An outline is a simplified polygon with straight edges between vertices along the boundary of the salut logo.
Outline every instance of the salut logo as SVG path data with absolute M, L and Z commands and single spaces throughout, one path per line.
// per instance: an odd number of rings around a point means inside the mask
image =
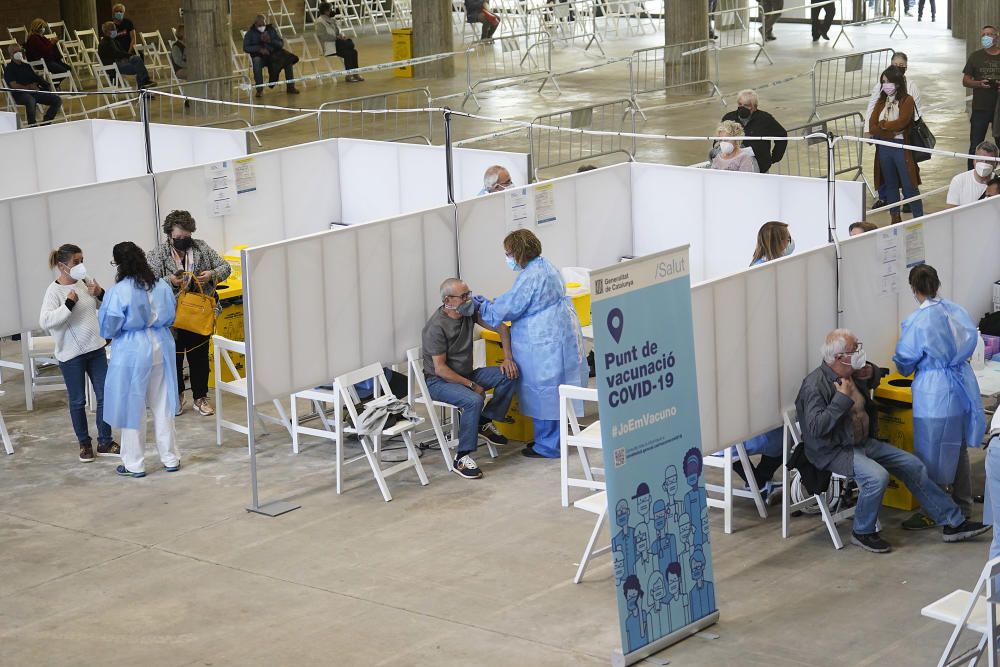
M 655 278 L 659 279 L 686 272 L 687 271 L 686 258 L 682 256 L 674 256 L 663 260 L 657 263 L 655 269 Z

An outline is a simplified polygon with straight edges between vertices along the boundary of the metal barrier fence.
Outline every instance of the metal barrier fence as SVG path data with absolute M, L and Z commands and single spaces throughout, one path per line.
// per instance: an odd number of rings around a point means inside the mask
M 717 11 L 709 13 L 709 19 L 714 22 L 714 27 L 717 37 L 716 44 L 718 49 L 722 50 L 741 47 L 757 47 L 757 52 L 752 62 L 756 63 L 762 54 L 773 65 L 773 61 L 767 53 L 762 29 L 752 27 L 750 23 L 750 13 L 756 6 L 738 4 L 741 0 L 719 0 Z
M 630 98 L 637 112 L 645 118 L 645 114 L 637 99 L 639 95 L 661 92 L 665 94 L 671 89 L 699 86 L 710 87 L 709 97 L 719 96 L 721 103 L 726 104 L 719 86 L 719 51 L 713 42 L 706 40 L 666 46 L 653 47 L 634 51 L 631 56 L 632 64 L 630 80 Z M 662 108 L 667 105 L 658 105 L 647 109 Z
M 635 109 L 630 99 L 622 99 L 589 106 L 560 111 L 536 117 L 531 121 L 530 136 L 530 157 L 536 181 L 541 170 L 608 155 L 625 154 L 630 162 L 635 159 L 636 148 L 636 136 L 623 136 L 615 133 L 636 133 Z M 611 134 L 590 134 L 586 131 L 606 132 Z
M 426 87 L 409 89 L 378 95 L 371 95 L 328 102 L 319 106 L 317 116 L 317 138 L 322 139 L 328 136 L 350 137 L 391 141 L 421 140 L 428 145 L 432 144 L 434 112 L 430 110 L 431 102 L 430 90 Z M 342 111 L 364 111 L 385 110 L 382 114 L 364 113 L 321 113 L 327 109 Z M 427 109 L 426 113 L 393 113 L 403 109 Z
M 151 94 L 150 109 L 150 119 L 155 122 L 201 126 L 240 124 L 249 128 L 254 126 L 254 109 L 252 103 L 252 81 L 244 74 L 200 80 L 179 82 L 148 89 Z M 237 104 L 222 104 L 208 103 L 200 100 L 210 100 Z M 260 146 L 259 138 L 255 137 Z
M 536 32 L 501 37 L 477 44 L 466 53 L 467 89 L 461 105 L 463 109 L 471 98 L 476 104 L 477 108 L 481 106 L 475 94 L 476 90 L 486 85 L 523 79 L 532 79 L 545 75 L 539 91 L 551 80 L 552 64 L 552 43 L 548 33 Z
M 844 27 L 853 26 L 860 26 L 878 23 L 895 23 L 889 35 L 891 39 L 897 30 L 901 31 L 905 39 L 909 37 L 903 28 L 901 22 L 903 11 L 903 0 L 877 0 L 876 16 L 871 17 L 865 16 L 860 19 L 840 24 L 838 35 L 834 40 L 831 48 L 835 48 L 841 37 L 845 38 L 853 49 L 854 45 Z M 844 9 L 844 1 L 840 0 L 839 12 L 842 17 L 846 16 Z M 863 5 L 866 7 L 871 5 Z
M 823 178 L 828 178 L 830 169 L 830 149 L 826 139 L 821 136 L 800 141 L 787 141 L 785 154 L 781 161 L 773 164 L 768 173 Z M 828 134 L 834 137 L 863 137 L 866 120 L 860 112 L 851 112 L 787 129 L 789 136 L 802 137 L 819 134 Z M 862 159 L 863 143 L 836 142 L 833 147 L 833 176 L 851 175 L 852 179 L 864 178 Z
M 809 121 L 819 117 L 819 108 L 858 99 L 869 98 L 876 83 L 880 81 L 881 74 L 890 64 L 895 51 L 890 48 L 854 53 L 817 60 L 813 69 L 812 84 L 812 110 Z

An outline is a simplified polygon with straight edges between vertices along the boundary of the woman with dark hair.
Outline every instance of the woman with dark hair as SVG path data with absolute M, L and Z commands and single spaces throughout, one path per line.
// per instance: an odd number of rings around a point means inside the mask
M 889 67 L 881 74 L 882 90 L 868 121 L 869 133 L 876 139 L 899 144 L 906 144 L 916 116 L 916 109 L 913 97 L 908 94 L 904 73 L 898 67 Z M 886 203 L 890 206 L 899 201 L 899 189 L 902 188 L 904 197 L 909 198 L 919 195 L 917 187 L 920 183 L 919 169 L 912 152 L 904 149 L 876 144 L 875 173 L 875 187 L 886 186 Z M 913 218 L 923 215 L 922 202 L 917 200 L 910 203 Z M 890 208 L 891 220 L 893 224 L 901 222 L 899 206 Z
M 520 229 L 507 235 L 504 244 L 507 265 L 518 275 L 511 289 L 491 302 L 478 295 L 473 299 L 479 307 L 480 316 L 487 325 L 496 327 L 505 322 L 511 322 L 511 342 L 513 355 L 519 367 L 518 392 L 521 413 L 533 419 L 534 441 L 521 451 L 524 456 L 536 458 L 558 458 L 560 454 L 559 431 L 559 401 L 558 388 L 560 384 L 587 386 L 589 371 L 583 348 L 581 327 L 559 271 L 541 255 L 541 242 L 530 230 Z
M 201 290 L 207 296 L 215 296 L 216 286 L 231 274 L 231 266 L 204 241 L 193 239 L 192 235 L 196 230 L 196 222 L 189 212 L 184 210 L 175 210 L 166 215 L 162 228 L 167 240 L 148 253 L 147 259 L 156 277 L 165 279 L 172 285 L 175 296 L 183 289 Z M 177 416 L 183 412 L 185 385 L 183 375 L 183 366 L 185 355 L 187 359 L 194 409 L 203 417 L 215 414 L 208 397 L 209 355 L 210 336 L 174 328 L 177 353 L 176 361 L 178 396 Z
M 169 285 L 155 277 L 142 250 L 131 241 L 115 244 L 113 251 L 113 263 L 117 268 L 116 283 L 106 294 L 98 315 L 101 335 L 112 341 L 112 355 L 107 374 L 105 419 L 113 427 L 121 428 L 121 464 L 115 470 L 120 476 L 145 477 L 144 454 L 147 407 L 152 410 L 156 443 L 160 459 L 168 473 L 179 470 L 180 464 L 174 429 L 174 416 L 177 404 L 175 377 L 175 345 L 169 329 L 175 318 L 176 300 Z
M 902 375 L 915 374 L 912 385 L 913 405 L 913 435 L 914 453 L 925 463 L 929 478 L 942 487 L 951 485 L 952 497 L 967 518 L 971 516 L 972 504 L 971 475 L 967 448 L 979 446 L 985 432 L 985 422 L 978 384 L 968 360 L 977 347 L 979 333 L 968 312 L 959 305 L 938 297 L 940 282 L 935 268 L 925 264 L 914 267 L 909 273 L 909 283 L 919 308 L 903 322 L 893 361 Z M 919 512 L 902 523 L 905 529 L 918 530 L 934 527 L 936 522 Z
M 103 419 L 105 378 L 107 373 L 106 341 L 100 334 L 97 312 L 105 292 L 94 278 L 88 277 L 81 248 L 72 244 L 64 244 L 49 254 L 49 267 L 58 271 L 58 278 L 47 287 L 39 318 L 40 325 L 49 332 L 55 342 L 54 354 L 63 376 L 69 398 L 69 411 L 74 431 L 79 444 L 79 461 L 92 462 L 95 458 L 92 440 L 89 433 L 86 406 L 86 383 L 89 376 L 96 399 L 96 423 L 98 434 L 97 456 L 119 456 L 119 444 L 113 441 L 111 428 Z

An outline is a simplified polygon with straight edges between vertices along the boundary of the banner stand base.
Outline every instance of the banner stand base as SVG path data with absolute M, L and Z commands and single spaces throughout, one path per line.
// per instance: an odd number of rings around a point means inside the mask
M 286 501 L 275 501 L 255 507 L 247 507 L 246 511 L 272 517 L 276 517 L 300 508 L 302 506 Z
M 717 610 L 710 614 L 654 642 L 628 654 L 624 654 L 617 650 L 612 652 L 611 657 L 612 667 L 626 667 L 655 654 L 691 636 L 701 636 L 705 639 L 717 639 L 719 635 L 709 632 L 702 631 L 718 622 L 721 613 Z

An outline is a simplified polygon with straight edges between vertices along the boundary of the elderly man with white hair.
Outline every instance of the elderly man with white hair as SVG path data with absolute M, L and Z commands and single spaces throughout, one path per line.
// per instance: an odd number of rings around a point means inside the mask
M 483 195 L 502 191 L 514 186 L 511 177 L 507 169 L 499 165 L 492 165 L 484 172 L 483 183 L 483 187 L 478 194 Z
M 746 89 L 739 92 L 737 99 L 737 109 L 722 116 L 722 121 L 734 121 L 742 124 L 746 137 L 787 137 L 787 131 L 771 114 L 758 108 L 759 100 L 755 90 Z M 787 141 L 755 140 L 748 140 L 743 143 L 753 150 L 760 173 L 767 173 L 773 163 L 779 162 L 784 156 L 787 146 Z
M 870 393 L 879 383 L 883 371 L 867 361 L 861 342 L 848 329 L 838 329 L 829 333 L 822 348 L 823 363 L 805 378 L 796 399 L 796 407 L 808 461 L 816 468 L 852 478 L 857 482 L 860 492 L 855 510 L 851 542 L 865 550 L 876 553 L 888 553 L 892 548 L 877 532 L 878 511 L 891 474 L 902 481 L 929 515 L 943 527 L 943 541 L 948 542 L 964 541 L 988 531 L 991 527 L 967 519 L 954 501 L 931 480 L 923 463 L 915 456 L 877 438 L 877 413 Z

